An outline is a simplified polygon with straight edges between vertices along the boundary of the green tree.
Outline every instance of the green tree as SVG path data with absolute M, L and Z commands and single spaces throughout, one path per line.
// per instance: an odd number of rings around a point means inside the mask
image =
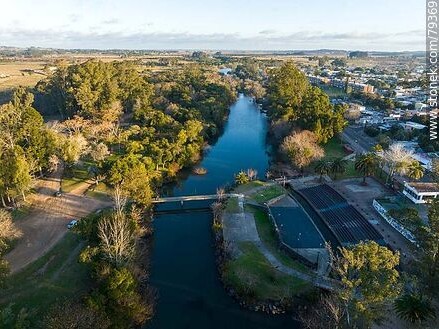
M 332 164 L 330 161 L 324 160 L 320 160 L 316 163 L 315 170 L 315 171 L 320 175 L 319 180 L 321 183 L 323 176 L 323 175 L 327 175 L 331 170 Z
M 343 247 L 339 249 L 339 255 L 332 254 L 333 259 L 332 263 L 334 271 L 340 278 L 342 286 L 338 293 L 340 299 L 345 306 L 348 316 L 348 323 L 351 327 L 351 314 L 354 321 L 364 321 L 368 326 L 374 321 L 382 317 L 385 309 L 383 306 L 387 303 L 394 300 L 398 295 L 400 290 L 399 279 L 399 274 L 395 267 L 399 265 L 399 254 L 393 252 L 386 247 L 381 246 L 373 241 L 368 242 L 362 242 L 350 248 Z
M 413 161 L 408 165 L 407 172 L 407 176 L 410 178 L 418 180 L 423 177 L 424 173 L 424 169 L 418 161 Z
M 363 154 L 356 160 L 355 165 L 355 169 L 363 174 L 363 185 L 366 185 L 366 177 L 367 177 L 373 174 L 376 169 L 378 164 L 378 160 L 376 155 L 373 153 L 367 153 Z
M 346 172 L 347 162 L 345 159 L 341 158 L 335 158 L 331 163 L 330 171 L 334 174 L 334 179 L 337 179 L 337 174 Z
M 248 183 L 250 180 L 248 176 L 244 171 L 240 171 L 239 173 L 235 175 L 235 183 L 238 185 L 242 185 Z
M 271 119 L 277 119 L 284 118 L 291 119 L 295 119 L 296 117 L 297 111 L 302 103 L 302 100 L 308 90 L 309 84 L 303 73 L 291 62 L 287 62 L 279 68 L 275 69 L 271 72 L 267 90 L 268 92 L 268 97 L 270 104 L 268 113 Z

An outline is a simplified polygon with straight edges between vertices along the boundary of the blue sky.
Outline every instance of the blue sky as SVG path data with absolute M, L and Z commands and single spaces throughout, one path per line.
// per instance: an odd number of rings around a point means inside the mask
M 252 0 L 101 0 L 0 0 L 0 45 L 78 48 L 170 49 L 205 49 L 274 50 L 307 49 L 386 50 L 390 51 L 421 50 L 425 49 L 425 0 Z

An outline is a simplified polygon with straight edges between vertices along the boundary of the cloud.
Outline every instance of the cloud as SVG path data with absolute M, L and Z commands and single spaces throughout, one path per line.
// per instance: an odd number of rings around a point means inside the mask
M 277 31 L 273 29 L 265 29 L 267 30 L 263 30 L 258 33 L 261 35 L 269 35 L 277 33 Z
M 419 50 L 424 48 L 424 34 L 419 30 L 394 33 L 370 33 L 366 32 L 338 33 L 333 33 L 318 31 L 300 31 L 283 35 L 270 30 L 262 31 L 252 36 L 244 36 L 238 33 L 230 33 L 196 34 L 184 32 L 177 33 L 157 32 L 105 32 L 101 30 L 91 29 L 87 33 L 69 30 L 63 32 L 52 30 L 30 30 L 19 28 L 0 29 L 0 44 L 5 45 L 28 47 L 33 46 L 60 48 L 85 48 L 106 49 L 110 48 L 129 49 L 202 49 L 225 50 L 281 50 L 304 49 L 316 49 L 331 48 L 335 49 L 384 50 Z
M 107 25 L 115 25 L 119 23 L 120 22 L 119 20 L 115 18 L 113 18 L 106 20 L 102 21 L 102 24 Z

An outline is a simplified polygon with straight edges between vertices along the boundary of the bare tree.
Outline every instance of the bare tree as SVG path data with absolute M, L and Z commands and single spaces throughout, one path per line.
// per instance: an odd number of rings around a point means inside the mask
M 409 150 L 404 149 L 403 145 L 400 143 L 395 143 L 390 145 L 389 149 L 383 152 L 382 156 L 384 164 L 387 166 L 388 170 L 387 182 L 391 181 L 395 173 L 404 174 L 406 173 L 408 168 L 413 161 L 413 152 Z
M 60 160 L 57 155 L 53 154 L 49 157 L 48 164 L 49 162 L 49 169 L 52 173 L 53 172 L 57 170 L 60 163 Z
M 324 156 L 324 151 L 318 144 L 318 140 L 315 134 L 310 131 L 304 130 L 305 131 L 295 132 L 291 135 L 286 137 L 283 141 L 281 147 L 282 151 L 287 155 L 293 166 L 299 167 L 302 171 L 305 166 L 309 165 L 312 161 L 320 159 Z
M 127 202 L 127 194 L 118 183 L 114 188 L 113 191 L 113 195 L 112 195 L 114 203 L 114 208 L 116 212 L 117 216 L 121 217 L 124 216 L 123 212 Z
M 120 216 L 114 213 L 114 215 L 102 218 L 98 224 L 98 235 L 100 239 L 100 247 L 106 258 L 115 265 L 120 265 L 126 263 L 134 257 L 135 251 L 135 236 L 133 228 L 129 220 L 126 216 Z
M 223 188 L 217 188 L 216 194 L 218 199 L 218 201 L 222 202 L 224 200 L 225 196 L 225 189 Z
M 211 206 L 212 212 L 213 212 L 214 220 L 216 220 L 220 218 L 222 213 L 223 207 L 222 203 L 218 202 L 214 202 Z
M 257 170 L 250 168 L 247 171 L 247 176 L 249 177 L 250 181 L 252 181 L 256 178 L 257 174 Z
M 344 318 L 344 311 L 339 299 L 334 295 L 328 295 L 326 296 L 322 296 L 317 304 L 306 310 L 299 313 L 299 319 L 305 328 L 310 329 L 337 329 L 342 327 L 342 323 Z
M 22 232 L 16 227 L 12 220 L 12 216 L 11 215 L 7 210 L 1 209 L 0 210 L 0 253 L 7 245 L 7 241 L 9 241 L 17 239 L 21 237 L 22 236 Z

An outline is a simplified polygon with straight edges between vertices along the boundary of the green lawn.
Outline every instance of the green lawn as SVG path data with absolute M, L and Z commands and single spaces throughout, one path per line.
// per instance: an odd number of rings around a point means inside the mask
M 255 193 L 250 196 L 250 198 L 259 203 L 264 203 L 286 193 L 284 189 L 281 186 L 277 185 L 273 185 L 266 188 L 262 189 Z
M 63 192 L 70 192 L 81 185 L 85 180 L 89 179 L 87 167 L 85 165 L 79 166 L 81 165 L 75 165 L 75 166 L 67 170 L 61 181 L 61 188 Z
M 89 270 L 86 265 L 78 263 L 77 259 L 83 244 L 78 236 L 72 232 L 68 232 L 66 236 L 51 250 L 45 255 L 27 267 L 22 271 L 8 278 L 4 289 L 0 291 L 0 308 L 3 312 L 0 325 L 1 328 L 19 328 L 13 325 L 17 320 L 17 314 L 21 314 L 20 319 L 28 324 L 27 328 L 42 328 L 40 321 L 51 307 L 55 304 L 69 298 L 79 299 L 86 293 L 90 286 L 91 282 L 89 274 Z
M 112 190 L 108 185 L 103 182 L 100 182 L 97 186 L 93 188 L 93 187 L 86 192 L 86 196 L 98 199 L 108 199 L 108 196 L 111 195 L 112 191 Z
M 234 189 L 234 192 L 237 193 L 244 193 L 252 189 L 265 185 L 265 183 L 261 181 L 255 180 L 257 181 L 253 181 L 246 184 L 240 185 Z
M 265 245 L 280 262 L 286 266 L 307 273 L 311 273 L 310 269 L 309 269 L 303 264 L 293 259 L 289 256 L 280 250 L 278 246 L 278 239 L 273 225 L 268 216 L 266 212 L 260 209 L 250 206 L 248 206 L 247 209 L 252 212 L 254 216 L 257 229 L 259 236 Z
M 329 97 L 343 97 L 347 95 L 344 89 L 342 89 L 327 85 L 323 85 L 318 87 L 327 93 Z
M 226 266 L 223 276 L 225 283 L 235 288 L 242 297 L 252 300 L 278 300 L 289 299 L 309 289 L 309 284 L 301 280 L 284 274 L 274 269 L 266 259 L 259 251 L 256 245 L 251 242 L 242 242 L 239 247 L 243 253 L 236 259 L 229 262 Z
M 330 161 L 335 159 L 344 157 L 348 155 L 343 148 L 343 145 L 339 137 L 334 137 L 326 143 L 323 147 L 325 152 L 325 156 L 322 160 L 326 161 Z M 343 179 L 348 178 L 361 177 L 361 173 L 358 173 L 355 169 L 355 165 L 353 160 L 347 160 L 346 172 L 337 174 L 336 179 Z M 315 172 L 315 168 L 316 162 L 311 164 L 309 169 L 313 172 Z M 334 179 L 334 175 L 331 175 L 331 178 Z
M 348 155 L 343 148 L 343 145 L 339 137 L 335 137 L 330 140 L 323 146 L 325 153 L 324 159 L 330 160 L 331 159 L 337 158 L 344 157 Z

